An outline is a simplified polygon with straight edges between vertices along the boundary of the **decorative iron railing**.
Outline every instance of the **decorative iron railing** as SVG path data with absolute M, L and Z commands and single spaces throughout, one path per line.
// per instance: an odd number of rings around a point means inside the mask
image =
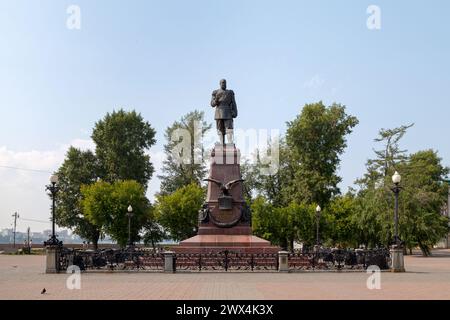
M 378 249 L 366 250 L 358 249 L 354 250 L 344 249 L 337 249 L 321 248 L 317 250 L 307 252 L 297 251 L 288 255 L 288 264 L 289 270 L 356 270 L 364 270 L 371 266 L 376 265 L 382 270 L 389 269 L 390 261 L 390 254 L 388 249 Z
M 79 267 L 81 271 L 96 270 L 132 270 L 165 271 L 166 259 L 171 259 L 172 271 L 249 271 L 277 271 L 279 267 L 279 253 L 243 253 L 226 250 L 220 252 L 202 253 L 173 253 L 165 257 L 163 252 L 134 247 L 124 249 L 80 250 L 61 247 L 59 253 L 59 271 L 65 271 L 68 267 L 73 265 Z M 310 251 L 298 251 L 287 254 L 288 271 L 349 270 L 365 270 L 370 266 L 376 265 L 382 270 L 390 268 L 390 254 L 388 249 L 357 250 L 321 248 Z
M 122 249 L 88 250 L 79 250 L 64 248 L 60 251 L 59 260 L 60 270 L 67 270 L 68 267 L 72 265 L 79 267 L 81 271 L 92 270 L 149 270 L 163 271 L 164 267 L 164 256 L 162 253 L 151 250 L 134 248 Z
M 177 271 L 187 270 L 192 271 L 271 271 L 278 271 L 278 253 L 265 253 L 257 254 L 233 252 L 234 251 L 225 250 L 221 252 L 186 254 L 176 254 L 174 257 L 174 270 Z

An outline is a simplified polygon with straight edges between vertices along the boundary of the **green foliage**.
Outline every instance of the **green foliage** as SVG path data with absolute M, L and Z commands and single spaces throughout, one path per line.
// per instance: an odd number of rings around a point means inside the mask
M 165 195 L 161 194 L 157 196 L 155 211 L 158 223 L 166 229 L 173 240 L 178 241 L 191 237 L 196 234 L 196 230 L 198 219 L 198 213 L 204 201 L 205 194 L 203 189 L 195 183 L 190 184 L 180 188 L 171 194 Z
M 90 186 L 100 178 L 111 183 L 120 180 L 132 179 L 138 181 L 145 188 L 152 174 L 153 169 L 149 156 L 145 154 L 146 150 L 155 143 L 154 137 L 155 133 L 151 126 L 142 119 L 141 115 L 134 111 L 130 112 L 120 110 L 107 115 L 95 125 L 92 136 L 96 146 L 96 155 L 90 151 L 82 151 L 72 147 L 68 151 L 63 165 L 58 169 L 59 183 L 60 190 L 57 199 L 57 224 L 61 226 L 71 228 L 75 233 L 97 245 L 99 237 L 107 230 L 103 223 L 95 224 L 92 219 L 87 219 L 84 208 L 81 204 L 82 194 L 81 189 L 83 185 Z
M 59 226 L 70 228 L 81 237 L 91 241 L 96 246 L 102 231 L 87 220 L 84 216 L 83 208 L 80 204 L 81 192 L 81 186 L 90 184 L 96 181 L 98 173 L 98 166 L 96 156 L 90 151 L 82 151 L 71 146 L 67 152 L 65 160 L 57 172 L 59 179 L 58 185 L 60 189 L 58 194 L 57 201 L 56 221 Z
M 393 237 L 392 229 L 393 223 L 393 196 L 391 191 L 387 188 L 370 188 L 361 193 L 355 198 L 356 206 L 356 210 L 352 220 L 356 227 L 356 231 L 354 235 L 356 244 L 362 244 L 368 247 L 385 246 L 389 244 Z
M 339 104 L 334 104 L 328 107 L 321 102 L 313 104 L 306 104 L 301 113 L 296 119 L 287 123 L 288 127 L 286 137 L 287 145 L 291 148 L 294 153 L 294 162 L 300 164 L 295 171 L 293 179 L 293 184 L 294 190 L 293 194 L 298 202 L 318 203 L 324 206 L 328 203 L 332 196 L 339 193 L 338 184 L 341 180 L 336 174 L 340 161 L 339 157 L 344 151 L 346 147 L 346 136 L 352 132 L 352 128 L 358 124 L 357 118 L 346 114 L 345 107 Z
M 167 235 L 165 231 L 160 224 L 159 224 L 154 220 L 148 220 L 146 224 L 144 225 L 144 229 L 143 240 L 145 245 L 149 245 L 150 244 L 155 250 L 157 242 L 160 242 L 166 238 L 167 238 Z
M 277 207 L 270 203 L 264 197 L 258 196 L 251 205 L 252 215 L 252 223 L 253 233 L 272 242 L 274 244 L 279 245 L 284 248 L 293 249 L 293 241 L 300 241 L 307 245 L 311 245 L 315 243 L 316 235 L 316 225 L 315 208 L 313 205 L 299 204 L 293 202 L 286 206 L 282 207 Z
M 86 218 L 93 224 L 108 234 L 122 246 L 126 245 L 128 238 L 128 222 L 127 209 L 130 204 L 133 208 L 131 222 L 131 241 L 138 241 L 140 238 L 139 233 L 144 225 L 146 225 L 152 218 L 152 212 L 150 204 L 145 195 L 145 189 L 137 182 L 130 179 L 125 181 L 118 181 L 111 183 L 103 181 L 99 181 L 90 185 L 86 185 L 81 188 L 82 198 L 81 204 L 83 208 Z
M 119 180 L 135 180 L 146 188 L 154 170 L 149 155 L 145 153 L 155 142 L 155 131 L 148 122 L 144 121 L 141 115 L 134 111 L 128 112 L 121 110 L 106 114 L 104 118 L 96 123 L 93 131 L 92 138 L 96 145 L 96 154 L 100 169 L 100 176 L 104 181 L 113 182 Z
M 402 173 L 402 183 L 403 189 L 401 193 L 400 210 L 400 236 L 406 243 L 408 247 L 419 246 L 424 255 L 429 255 L 431 247 L 444 237 L 448 232 L 448 219 L 440 214 L 444 204 L 447 198 L 448 186 L 442 182 L 449 170 L 441 165 L 441 161 L 436 152 L 432 150 L 425 150 L 410 155 L 408 162 L 401 163 L 398 168 Z
M 265 163 L 271 163 L 267 160 L 263 159 L 258 155 L 257 162 L 254 168 L 256 179 L 256 188 L 259 194 L 264 196 L 269 202 L 278 207 L 288 206 L 290 202 L 300 199 L 294 196 L 294 186 L 295 182 L 293 178 L 299 168 L 298 164 L 291 148 L 287 146 L 284 140 L 280 138 L 279 143 L 279 161 L 277 170 L 270 174 L 266 169 L 268 165 Z
M 169 194 L 182 187 L 192 183 L 200 185 L 206 174 L 207 169 L 205 165 L 204 152 L 203 147 L 200 142 L 202 137 L 211 127 L 204 119 L 204 112 L 200 112 L 196 110 L 182 117 L 180 121 L 176 121 L 164 131 L 167 142 L 164 148 L 166 158 L 163 163 L 162 175 L 158 176 L 161 180 L 160 194 Z M 187 148 L 180 148 L 182 142 L 186 144 Z M 190 139 L 183 142 L 183 138 Z
M 355 199 L 351 194 L 346 194 L 348 195 L 335 197 L 329 204 L 323 213 L 325 216 L 326 221 L 324 233 L 325 233 L 327 238 L 330 239 L 333 246 L 348 247 L 356 247 L 357 245 L 355 236 L 357 233 L 356 225 L 353 218 L 355 215 L 358 209 Z
M 368 245 L 389 245 L 393 238 L 394 195 L 390 189 L 392 185 L 391 176 L 395 171 L 399 171 L 402 176 L 401 189 L 399 203 L 399 235 L 409 249 L 419 246 L 424 255 L 429 255 L 431 247 L 448 233 L 447 219 L 440 214 L 441 210 L 447 199 L 447 187 L 442 181 L 448 172 L 448 168 L 443 167 L 437 153 L 431 150 L 422 151 L 409 155 L 399 147 L 399 142 L 411 125 L 388 130 L 382 129 L 375 141 L 384 143 L 384 149 L 376 152 L 376 158 L 368 161 L 367 166 L 367 172 L 362 179 L 356 181 L 360 186 L 356 200 L 358 209 L 353 219 L 357 227 L 356 241 Z
M 390 177 L 395 172 L 397 164 L 404 162 L 408 160 L 407 150 L 402 150 L 399 145 L 399 141 L 414 124 L 410 124 L 391 129 L 381 129 L 378 134 L 378 136 L 374 141 L 383 144 L 383 148 L 379 150 L 374 150 L 376 158 L 367 160 L 367 172 L 362 179 L 356 181 L 357 184 L 368 187 L 376 187 L 376 184 L 381 184 L 385 185 L 390 183 Z

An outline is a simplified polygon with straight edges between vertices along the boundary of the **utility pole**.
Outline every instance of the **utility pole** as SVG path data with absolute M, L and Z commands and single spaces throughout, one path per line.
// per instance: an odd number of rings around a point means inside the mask
M 30 239 L 30 227 L 28 227 L 27 230 L 27 246 L 28 254 L 31 254 Z
M 17 218 L 19 218 L 19 216 L 17 212 L 16 212 L 12 215 L 14 218 L 14 222 L 13 237 L 13 247 L 15 248 L 16 232 L 16 226 Z

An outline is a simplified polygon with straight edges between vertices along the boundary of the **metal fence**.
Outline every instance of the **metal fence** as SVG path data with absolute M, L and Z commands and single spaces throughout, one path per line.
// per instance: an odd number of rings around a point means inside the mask
M 141 248 L 90 250 L 71 249 L 62 247 L 59 253 L 59 271 L 65 271 L 71 265 L 78 266 L 82 271 L 97 270 L 105 270 L 109 271 L 122 270 L 171 271 L 175 272 L 180 271 L 220 271 L 224 272 L 233 271 L 279 271 L 279 253 L 243 253 L 226 250 L 220 252 L 200 253 L 174 253 L 165 257 L 164 252 Z M 321 248 L 310 251 L 297 251 L 287 254 L 288 271 L 348 270 L 365 270 L 370 266 L 375 265 L 382 269 L 389 269 L 390 263 L 390 254 L 388 249 L 357 250 Z M 172 270 L 165 270 L 166 259 L 171 259 Z
M 62 248 L 59 258 L 59 262 L 60 270 L 66 270 L 71 265 L 78 266 L 82 271 L 91 270 L 133 270 L 164 271 L 164 257 L 163 253 L 154 251 L 153 250 L 132 248 L 128 249 L 108 249 L 93 251 L 95 250 L 81 250 Z
M 390 263 L 390 254 L 389 250 L 384 248 L 367 250 L 358 249 L 354 250 L 346 249 L 341 249 L 319 248 L 321 249 L 310 251 L 297 251 L 288 255 L 288 269 L 293 271 L 298 270 L 365 270 L 370 266 L 376 265 L 382 270 L 389 269 Z
M 273 271 L 278 271 L 278 253 L 264 253 L 258 254 L 242 253 L 225 250 L 217 253 L 177 254 L 174 257 L 174 271 L 181 271 L 185 270 L 194 271 Z

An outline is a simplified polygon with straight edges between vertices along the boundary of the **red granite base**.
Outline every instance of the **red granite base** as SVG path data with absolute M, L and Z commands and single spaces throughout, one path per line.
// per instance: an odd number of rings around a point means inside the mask
M 180 242 L 180 245 L 171 248 L 177 253 L 209 253 L 220 252 L 226 250 L 243 253 L 275 253 L 281 250 L 276 246 L 272 246 L 269 241 L 250 235 L 225 235 L 221 234 L 215 235 L 208 234 L 210 235 L 198 235 Z
M 215 226 L 211 224 L 207 225 L 202 225 L 200 226 L 198 231 L 198 235 L 247 235 L 247 236 L 252 234 L 252 230 L 251 226 L 242 226 L 238 225 L 231 228 L 220 228 Z

